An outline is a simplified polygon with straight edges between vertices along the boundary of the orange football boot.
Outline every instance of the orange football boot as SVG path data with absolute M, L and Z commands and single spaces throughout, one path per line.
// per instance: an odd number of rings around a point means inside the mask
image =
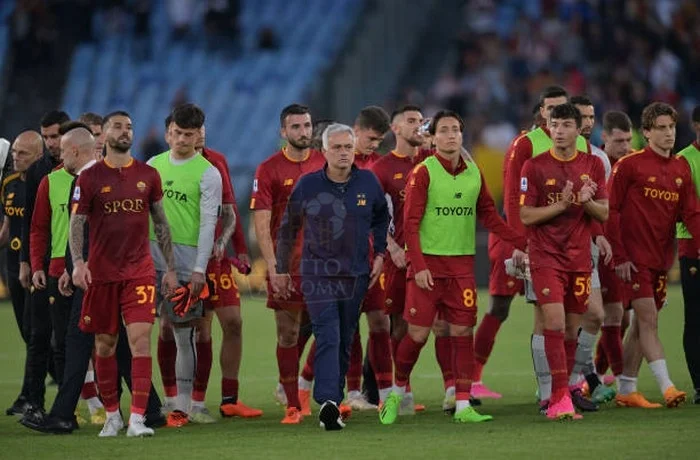
M 301 414 L 304 416 L 311 416 L 312 414 L 310 405 L 311 395 L 311 390 L 305 390 L 299 389 L 298 393 L 301 406 Z
M 280 423 L 285 424 L 299 424 L 303 421 L 303 416 L 299 410 L 295 407 L 290 407 L 286 409 L 285 416 Z
M 635 392 L 625 395 L 618 394 L 615 398 L 616 405 L 620 407 L 632 407 L 648 409 L 653 409 L 662 407 L 661 404 L 649 402 L 640 392 Z
M 188 415 L 182 411 L 176 410 L 168 413 L 166 421 L 166 426 L 172 428 L 178 428 L 183 426 L 189 423 Z
M 263 415 L 263 411 L 259 409 L 250 408 L 241 402 L 239 400 L 236 404 L 230 403 L 222 404 L 220 407 L 220 413 L 222 417 L 231 417 L 254 418 L 259 417 Z
M 344 421 L 350 418 L 352 414 L 352 409 L 351 407 L 344 404 L 340 404 L 339 407 L 341 418 Z
M 414 406 L 415 412 L 422 412 L 426 410 L 426 406 L 422 404 L 415 404 Z
M 675 386 L 670 386 L 664 393 L 664 397 L 665 403 L 667 408 L 672 408 L 677 407 L 681 404 L 685 402 L 686 398 L 686 393 L 677 389 Z

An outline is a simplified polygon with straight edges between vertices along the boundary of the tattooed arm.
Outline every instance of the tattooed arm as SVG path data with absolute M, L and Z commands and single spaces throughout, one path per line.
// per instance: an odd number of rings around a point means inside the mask
M 217 240 L 214 247 L 214 255 L 217 260 L 221 260 L 224 257 L 226 242 L 230 240 L 236 228 L 236 217 L 233 204 L 222 204 L 222 232 L 220 236 Z
M 83 214 L 77 214 L 73 213 L 70 218 L 70 227 L 69 244 L 74 268 L 72 275 L 74 285 L 84 290 L 88 289 L 89 284 L 91 284 L 91 273 L 83 258 L 84 236 L 85 225 L 87 220 L 87 216 Z
M 154 227 L 154 231 L 158 245 L 164 257 L 169 271 L 175 271 L 175 266 L 171 233 L 163 206 L 162 200 L 160 200 L 151 204 L 151 215 Z

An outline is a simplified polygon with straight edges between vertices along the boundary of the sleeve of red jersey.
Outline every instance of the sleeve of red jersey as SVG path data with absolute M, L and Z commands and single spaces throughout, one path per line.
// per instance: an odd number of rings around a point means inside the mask
M 627 174 L 629 161 L 617 161 L 613 169 L 608 186 L 609 198 L 609 217 L 607 223 L 608 237 L 612 248 L 615 266 L 629 261 L 629 257 L 624 247 L 620 230 L 620 222 L 621 208 L 624 202 L 629 186 Z
M 221 176 L 222 182 L 222 204 L 235 204 L 235 198 L 233 190 L 232 182 L 230 176 L 227 163 L 224 160 L 220 162 L 218 160 L 215 165 Z
M 519 217 L 521 180 L 523 167 L 527 160 L 531 158 L 532 154 L 532 142 L 525 136 L 521 136 L 513 145 L 511 151 L 507 153 L 505 161 L 504 202 L 504 208 L 507 222 L 510 226 L 524 235 L 525 233 L 525 228 Z
M 489 191 L 485 180 L 480 171 L 482 185 L 480 191 L 477 203 L 477 217 L 484 227 L 490 232 L 495 234 L 505 241 L 510 243 L 519 249 L 524 250 L 527 244 L 526 239 L 503 221 L 496 208 L 495 203 Z
M 681 192 L 681 218 L 694 239 L 700 239 L 700 201 L 698 198 L 698 192 L 692 178 L 690 167 L 688 165 L 684 179 L 684 183 Z M 678 161 L 683 161 L 687 166 L 687 161 L 684 159 Z
M 524 227 L 519 216 L 519 208 L 522 206 L 537 207 L 540 194 L 539 186 L 540 186 L 538 175 L 532 161 L 527 160 L 522 168 L 520 181 L 518 186 L 520 195 L 517 219 L 523 229 Z M 509 225 L 513 224 L 508 220 Z
M 415 273 L 425 270 L 427 266 L 421 250 L 419 231 L 421 222 L 424 215 L 427 199 L 427 190 L 430 182 L 429 175 L 425 166 L 421 164 L 416 166 L 408 179 L 406 187 L 406 195 L 404 209 L 404 232 L 408 256 L 410 262 Z
M 44 269 L 44 260 L 49 250 L 50 242 L 51 212 L 49 197 L 48 176 L 44 176 L 40 183 L 37 193 L 34 210 L 31 221 L 30 232 L 32 244 L 30 248 L 30 261 L 32 273 Z
M 272 197 L 272 185 L 265 164 L 261 164 L 257 169 L 254 180 L 250 205 L 250 210 L 271 210 L 273 202 Z

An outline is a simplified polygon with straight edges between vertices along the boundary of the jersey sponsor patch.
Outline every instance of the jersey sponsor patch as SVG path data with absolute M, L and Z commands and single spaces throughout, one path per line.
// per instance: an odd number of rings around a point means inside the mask
M 76 186 L 73 193 L 73 200 L 75 201 L 79 201 L 80 199 L 81 194 L 80 187 L 78 186 Z
M 528 188 L 528 181 L 526 177 L 522 177 L 521 179 L 520 188 L 522 192 L 527 192 Z

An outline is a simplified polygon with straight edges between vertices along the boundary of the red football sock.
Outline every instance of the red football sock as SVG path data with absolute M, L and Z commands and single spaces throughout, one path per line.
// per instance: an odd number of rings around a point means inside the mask
M 569 378 L 572 372 L 575 365 L 575 355 L 577 347 L 577 340 L 565 340 L 566 361 L 567 369 L 567 379 Z
M 298 356 L 302 356 L 306 345 L 307 343 L 310 339 L 312 335 L 313 334 L 306 334 L 300 333 L 298 336 L 297 346 L 298 350 Z
M 454 363 L 453 358 L 453 352 L 451 342 L 451 338 L 449 337 L 435 337 L 435 351 L 436 359 L 441 370 L 445 389 L 455 385 L 455 375 L 453 367 Z
M 96 356 L 94 364 L 103 403 L 106 411 L 111 412 L 115 412 L 119 410 L 119 403 L 117 389 L 117 380 L 118 378 L 117 363 L 115 355 L 107 357 Z M 133 362 L 132 364 L 132 380 L 133 378 Z M 149 380 L 149 389 L 150 387 L 150 378 Z M 132 391 L 133 389 L 133 381 L 132 383 Z
M 549 366 L 552 379 L 551 389 L 552 397 L 551 401 L 555 402 L 559 400 L 568 390 L 567 356 L 564 343 L 564 333 L 558 331 L 546 330 L 542 333 L 545 339 L 545 351 Z
M 500 328 L 502 323 L 497 317 L 487 313 L 482 320 L 476 332 L 474 340 L 475 362 L 475 369 L 473 377 L 473 381 L 478 382 L 482 381 L 482 375 L 483 369 L 489 358 L 494 345 L 496 336 Z
M 604 330 L 606 326 L 603 326 L 601 329 L 602 333 L 597 345 L 596 350 L 594 365 L 597 373 L 603 375 L 608 371 L 609 365 L 607 354 L 606 346 L 604 338 Z
M 397 386 L 407 386 L 410 374 L 418 358 L 424 343 L 416 342 L 407 334 L 401 341 L 397 349 L 395 368 L 395 381 Z M 407 387 L 406 391 L 411 391 Z
M 350 360 L 348 370 L 346 376 L 346 380 L 348 392 L 353 391 L 361 391 L 362 363 L 363 357 L 361 340 L 359 332 L 358 330 L 354 335 L 351 347 Z
M 90 382 L 85 382 L 82 387 L 80 399 L 87 400 L 98 396 L 97 387 L 94 381 Z
M 311 346 L 308 354 L 301 374 L 302 378 L 310 382 L 314 380 L 314 364 L 316 349 L 316 342 L 314 341 Z
M 204 402 L 212 366 L 213 354 L 211 340 L 206 342 L 196 342 L 196 366 L 192 394 L 192 401 Z
M 284 348 L 277 345 L 277 358 L 280 380 L 283 386 L 288 401 L 287 408 L 295 407 L 301 411 L 301 405 L 299 400 L 298 389 L 299 360 L 298 347 L 294 346 L 289 348 Z
M 622 374 L 623 370 L 623 352 L 621 326 L 604 326 L 601 328 L 602 334 L 600 344 L 604 346 L 604 351 L 614 376 Z
M 151 385 L 152 369 L 152 358 L 150 357 L 132 357 L 132 402 L 130 412 L 134 414 L 144 415 L 147 407 Z
M 158 338 L 157 357 L 166 398 L 167 397 L 177 397 L 177 385 L 175 365 L 176 362 L 177 350 L 176 342 L 174 340 L 166 341 L 160 337 Z
M 231 402 L 235 405 L 238 401 L 239 382 L 238 379 L 234 379 L 222 378 L 222 386 L 221 384 L 222 392 L 222 400 L 233 400 L 229 402 Z
M 452 356 L 452 360 L 455 376 L 455 395 L 457 401 L 469 401 L 472 384 L 471 376 L 474 374 L 474 364 L 475 360 L 474 353 L 474 346 L 473 336 L 450 337 Z
M 380 331 L 378 332 L 371 332 L 370 336 L 368 354 L 370 363 L 374 372 L 378 390 L 392 387 L 393 378 L 392 371 L 393 371 L 390 347 L 390 335 L 388 331 Z

